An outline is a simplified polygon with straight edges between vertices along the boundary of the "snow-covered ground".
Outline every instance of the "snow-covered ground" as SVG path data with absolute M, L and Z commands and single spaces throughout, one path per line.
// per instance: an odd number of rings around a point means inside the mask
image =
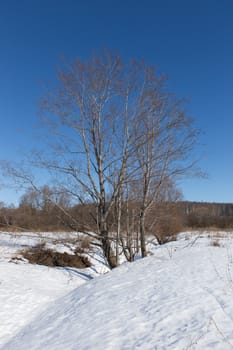
M 129 350 L 133 349 L 152 350 L 173 350 L 204 349 L 224 350 L 233 349 L 233 234 L 202 233 L 182 233 L 179 240 L 160 247 L 151 245 L 152 256 L 132 263 L 126 263 L 109 273 L 101 274 L 107 271 L 101 260 L 95 259 L 96 267 L 83 270 L 44 267 L 21 262 L 9 262 L 11 257 L 20 246 L 29 244 L 30 240 L 36 240 L 32 233 L 20 239 L 16 236 L 0 233 L 0 349 L 5 350 L 42 350 Z

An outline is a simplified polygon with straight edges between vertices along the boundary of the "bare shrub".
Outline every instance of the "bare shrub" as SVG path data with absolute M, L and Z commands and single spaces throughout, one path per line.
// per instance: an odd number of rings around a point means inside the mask
M 53 266 L 70 267 L 83 268 L 90 267 L 91 264 L 87 257 L 77 254 L 72 255 L 65 252 L 63 253 L 57 252 L 51 249 L 46 249 L 44 243 L 35 246 L 29 249 L 21 251 L 22 256 L 30 262 L 28 263 L 42 265 L 53 267 Z
M 156 226 L 154 235 L 155 235 L 159 244 L 164 244 L 168 242 L 173 241 L 177 239 L 177 235 L 182 231 L 182 224 L 179 218 L 174 217 L 170 217 L 160 221 Z
M 150 214 L 150 219 L 152 223 L 150 226 L 150 230 L 149 233 L 155 236 L 159 244 L 163 244 L 177 239 L 177 235 L 183 230 L 183 216 L 179 212 L 176 207 L 175 203 L 164 202 L 166 203 L 161 203 L 156 206 Z
M 213 240 L 215 241 L 211 241 L 210 245 L 214 247 L 221 247 L 221 242 L 220 244 L 219 240 Z

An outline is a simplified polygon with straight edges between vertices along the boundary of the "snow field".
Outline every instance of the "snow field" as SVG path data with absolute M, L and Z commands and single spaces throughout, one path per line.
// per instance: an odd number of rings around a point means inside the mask
M 152 247 L 153 255 L 148 258 L 125 264 L 107 274 L 91 280 L 84 284 L 80 277 L 74 274 L 71 279 L 61 270 L 26 264 L 10 264 L 6 262 L 0 262 L 0 301 L 1 305 L 0 316 L 3 325 L 0 334 L 1 350 L 40 350 L 77 350 L 130 350 L 134 349 L 151 350 L 170 350 L 207 349 L 222 350 L 233 349 L 233 279 L 232 240 L 229 236 L 221 238 L 221 247 L 210 246 L 211 239 L 206 235 L 192 238 L 188 234 L 184 234 L 179 241 L 160 247 Z

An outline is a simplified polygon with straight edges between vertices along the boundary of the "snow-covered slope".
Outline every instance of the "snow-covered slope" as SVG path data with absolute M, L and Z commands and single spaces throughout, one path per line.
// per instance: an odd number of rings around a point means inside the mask
M 49 306 L 51 302 L 65 295 L 78 286 L 98 275 L 95 270 L 100 272 L 106 271 L 106 267 L 100 261 L 99 266 L 94 259 L 96 266 L 92 269 L 79 270 L 72 268 L 49 268 L 45 266 L 32 265 L 20 260 L 11 260 L 16 256 L 18 256 L 17 251 L 24 248 L 47 240 L 51 246 L 54 238 L 64 238 L 64 234 L 54 236 L 54 234 L 47 233 L 41 234 L 31 233 L 17 234 L 0 232 L 0 348 L 14 336 L 21 329 L 28 324 L 38 315 Z M 61 244 L 57 247 L 62 250 Z M 63 247 L 63 250 L 67 249 L 67 247 Z
M 40 350 L 104 350 L 129 350 L 133 349 L 152 350 L 166 350 L 205 349 L 224 350 L 233 349 L 233 284 L 231 273 L 233 273 L 231 252 L 232 250 L 231 239 L 225 240 L 222 247 L 214 247 L 209 245 L 209 240 L 205 238 L 200 238 L 190 244 L 182 240 L 154 250 L 154 255 L 131 264 L 125 264 L 109 273 L 91 280 L 46 306 L 42 312 L 34 320 L 24 327 L 20 327 L 17 335 L 9 339 L 9 342 L 2 346 L 1 350 Z M 41 295 L 40 289 L 37 295 Z

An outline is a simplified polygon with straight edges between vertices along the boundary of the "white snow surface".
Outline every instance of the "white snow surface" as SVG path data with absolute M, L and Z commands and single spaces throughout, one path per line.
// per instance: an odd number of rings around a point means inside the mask
M 233 245 L 233 233 L 217 234 L 220 247 L 211 245 L 211 242 L 216 241 L 216 233 L 201 234 L 182 233 L 179 240 L 160 247 L 151 245 L 152 255 L 144 259 L 139 259 L 133 263 L 125 263 L 112 271 L 98 277 L 90 270 L 62 269 L 43 267 L 22 262 L 17 264 L 8 262 L 9 255 L 13 252 L 12 241 L 7 240 L 7 234 L 0 234 L 0 349 L 5 350 L 93 350 L 129 350 L 133 349 L 152 350 L 173 350 L 204 349 L 224 350 L 233 349 L 233 261 L 232 257 Z

